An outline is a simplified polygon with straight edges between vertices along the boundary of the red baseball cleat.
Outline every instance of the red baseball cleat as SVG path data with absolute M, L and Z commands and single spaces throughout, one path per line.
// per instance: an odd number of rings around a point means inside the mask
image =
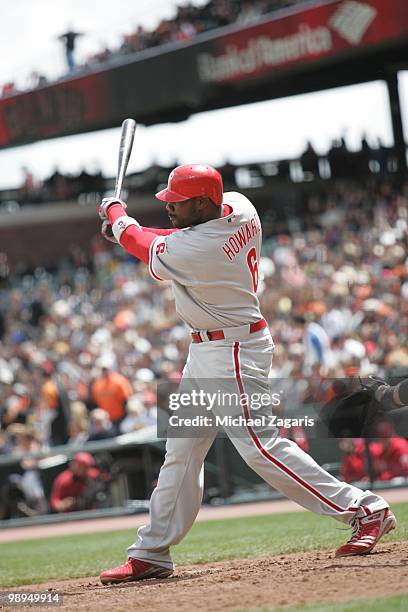
M 118 583 L 135 581 L 152 578 L 167 578 L 173 573 L 172 569 L 162 567 L 137 559 L 129 558 L 125 564 L 119 566 L 105 571 L 100 574 L 100 579 L 103 584 Z
M 352 536 L 348 542 L 336 550 L 335 557 L 340 557 L 356 555 L 361 555 L 369 553 L 375 546 L 382 536 L 393 530 L 396 526 L 396 519 L 391 510 L 387 508 L 364 517 L 357 517 L 352 524 Z

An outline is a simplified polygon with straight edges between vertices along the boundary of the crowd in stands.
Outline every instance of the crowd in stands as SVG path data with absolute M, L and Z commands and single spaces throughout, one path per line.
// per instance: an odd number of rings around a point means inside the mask
M 4 275 L 0 292 L 0 454 L 23 456 L 28 452 L 64 444 L 79 450 L 86 441 L 100 440 L 155 426 L 157 415 L 156 382 L 160 380 L 179 381 L 189 344 L 188 332 L 175 313 L 171 286 L 151 280 L 147 268 L 121 250 L 97 237 L 86 252 L 76 247 L 50 271 L 38 269 L 31 275 Z M 302 217 L 290 228 L 272 223 L 267 213 L 263 218 L 264 232 L 263 256 L 260 263 L 263 277 L 259 290 L 262 308 L 276 343 L 271 377 L 291 380 L 293 407 L 303 399 L 306 381 L 335 377 L 385 375 L 392 371 L 408 375 L 408 274 L 406 249 L 408 230 L 408 185 L 396 188 L 391 178 L 383 181 L 369 179 L 356 184 L 334 183 L 329 195 L 309 194 Z M 392 435 L 398 441 L 373 441 L 375 472 L 380 479 L 408 476 L 406 440 Z M 356 442 L 344 449 L 343 478 L 364 478 L 360 445 Z
M 74 55 L 75 41 L 82 33 L 68 31 L 60 36 L 66 47 L 67 66 L 69 73 L 79 72 L 91 70 L 110 60 L 115 59 L 169 43 L 182 43 L 190 41 L 198 34 L 235 23 L 245 25 L 257 20 L 264 15 L 273 11 L 299 4 L 308 0 L 211 0 L 204 5 L 195 7 L 193 3 L 177 7 L 177 13 L 174 18 L 161 21 L 156 28 L 150 31 L 141 26 L 137 27 L 133 32 L 124 35 L 118 48 L 105 48 L 90 57 L 82 64 L 75 63 Z M 29 81 L 30 90 L 47 84 L 47 79 L 35 70 L 30 76 Z M 0 91 L 0 97 L 13 95 L 19 92 L 13 82 L 8 82 L 3 85 Z
M 19 205 L 32 204 L 38 204 L 46 202 L 60 202 L 80 199 L 80 196 L 84 194 L 100 194 L 104 193 L 106 180 L 100 171 L 92 174 L 84 170 L 80 173 L 76 175 L 65 175 L 59 172 L 57 167 L 48 178 L 42 181 L 38 180 L 28 168 L 22 167 L 23 181 L 22 186 L 10 193 L 8 191 L 0 195 L 0 201 L 10 201 L 11 199 Z
M 396 437 L 392 435 L 392 431 L 389 431 L 390 437 L 383 437 L 373 441 L 367 441 L 360 439 L 345 439 L 341 440 L 340 445 L 343 454 L 340 471 L 340 474 L 343 480 L 350 483 L 357 482 L 366 482 L 370 479 L 369 470 L 367 464 L 367 448 L 370 456 L 371 466 L 375 480 L 386 481 L 396 478 L 406 477 L 408 474 L 408 440 L 401 437 Z
M 309 141 L 299 159 L 284 160 L 237 166 L 227 163 L 219 169 L 223 176 L 227 188 L 238 186 L 244 188 L 271 186 L 275 181 L 292 182 L 335 179 L 357 180 L 361 177 L 384 177 L 397 171 L 395 147 L 386 147 L 379 139 L 375 146 L 370 145 L 363 135 L 359 150 L 352 151 L 348 148 L 344 138 L 334 140 L 325 154 L 319 154 Z M 55 168 L 52 174 L 43 181 L 36 179 L 28 168 L 24 167 L 22 171 L 24 176 L 22 185 L 16 189 L 0 191 L 0 212 L 10 210 L 15 213 L 16 207 L 51 202 L 75 201 L 83 203 L 89 195 L 99 201 L 112 186 L 112 179 L 104 177 L 101 172 L 90 173 L 83 170 L 80 174 L 64 175 Z M 166 180 L 171 168 L 156 165 L 129 176 L 126 181 L 130 195 L 151 194 Z
M 172 42 L 185 42 L 189 41 L 199 34 L 205 32 L 232 24 L 240 24 L 245 25 L 258 20 L 264 15 L 273 11 L 299 4 L 304 0 L 211 0 L 206 4 L 202 6 L 187 5 L 178 7 L 177 14 L 174 19 L 161 21 L 156 29 L 149 32 L 140 26 L 133 33 L 124 36 L 121 46 L 116 50 L 107 50 L 90 58 L 91 64 L 105 61 L 116 54 L 124 55 Z

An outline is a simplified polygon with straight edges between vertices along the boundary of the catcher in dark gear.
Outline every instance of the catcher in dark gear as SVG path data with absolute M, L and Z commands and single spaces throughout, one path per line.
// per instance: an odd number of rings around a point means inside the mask
M 408 379 L 392 386 L 381 380 L 371 378 L 364 382 L 360 379 L 341 379 L 333 381 L 332 386 L 334 397 L 322 406 L 320 413 L 319 431 L 321 435 L 326 427 L 328 437 L 345 438 L 377 438 L 382 425 L 386 423 L 394 427 L 398 435 L 408 436 Z M 383 431 L 389 431 L 388 427 Z

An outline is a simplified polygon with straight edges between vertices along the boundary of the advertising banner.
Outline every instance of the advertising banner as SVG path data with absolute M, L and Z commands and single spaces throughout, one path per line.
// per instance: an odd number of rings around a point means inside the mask
M 128 115 L 145 124 L 182 120 L 195 112 L 260 99 L 255 89 L 251 99 L 251 91 L 255 84 L 276 82 L 274 97 L 289 94 L 279 90 L 279 79 L 287 81 L 291 72 L 299 73 L 310 69 L 321 70 L 321 79 L 316 78 L 324 86 L 323 69 L 330 63 L 349 60 L 351 73 L 353 58 L 367 56 L 369 62 L 376 62 L 375 53 L 408 43 L 408 13 L 405 0 L 337 0 L 307 7 L 303 5 L 284 11 L 276 11 L 253 26 L 238 28 L 234 26 L 216 30 L 182 45 L 168 45 L 146 50 L 108 68 L 65 80 L 31 91 L 0 99 L 0 148 L 33 142 L 37 140 L 118 126 Z M 242 99 L 237 93 L 238 86 Z

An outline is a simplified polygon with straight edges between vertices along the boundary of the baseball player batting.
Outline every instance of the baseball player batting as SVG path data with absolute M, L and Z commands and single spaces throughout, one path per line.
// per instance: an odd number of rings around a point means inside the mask
M 174 229 L 165 230 L 143 227 L 126 213 L 126 204 L 114 198 L 103 199 L 98 214 L 103 222 L 102 234 L 148 265 L 151 276 L 157 281 L 172 281 L 177 312 L 191 331 L 191 344 L 182 380 L 195 381 L 233 379 L 238 393 L 243 394 L 247 388 L 264 392 L 264 381 L 268 379 L 274 345 L 268 326 L 262 315 L 257 295 L 258 265 L 261 249 L 261 225 L 256 209 L 244 195 L 236 192 L 223 192 L 222 176 L 209 165 L 181 165 L 170 173 L 167 187 L 155 195 L 165 206 Z M 370 553 L 381 537 L 396 528 L 396 520 L 386 501 L 377 495 L 340 481 L 325 471 L 295 443 L 272 433 L 266 442 L 249 423 L 238 432 L 226 426 L 225 431 L 247 464 L 270 485 L 308 510 L 334 518 L 353 527 L 351 538 L 335 552 L 337 557 Z M 169 577 L 174 569 L 169 548 L 181 541 L 193 524 L 201 505 L 203 489 L 203 462 L 218 431 L 215 426 L 209 433 L 207 428 L 202 437 L 168 437 L 165 458 L 151 501 L 149 523 L 138 530 L 137 541 L 128 548 L 128 561 L 122 565 L 102 572 L 100 579 L 103 584 Z M 248 407 L 243 400 L 240 408 L 244 416 L 248 417 Z M 222 414 L 223 406 L 213 406 L 213 413 Z M 114 238 L 106 235 L 111 226 Z

